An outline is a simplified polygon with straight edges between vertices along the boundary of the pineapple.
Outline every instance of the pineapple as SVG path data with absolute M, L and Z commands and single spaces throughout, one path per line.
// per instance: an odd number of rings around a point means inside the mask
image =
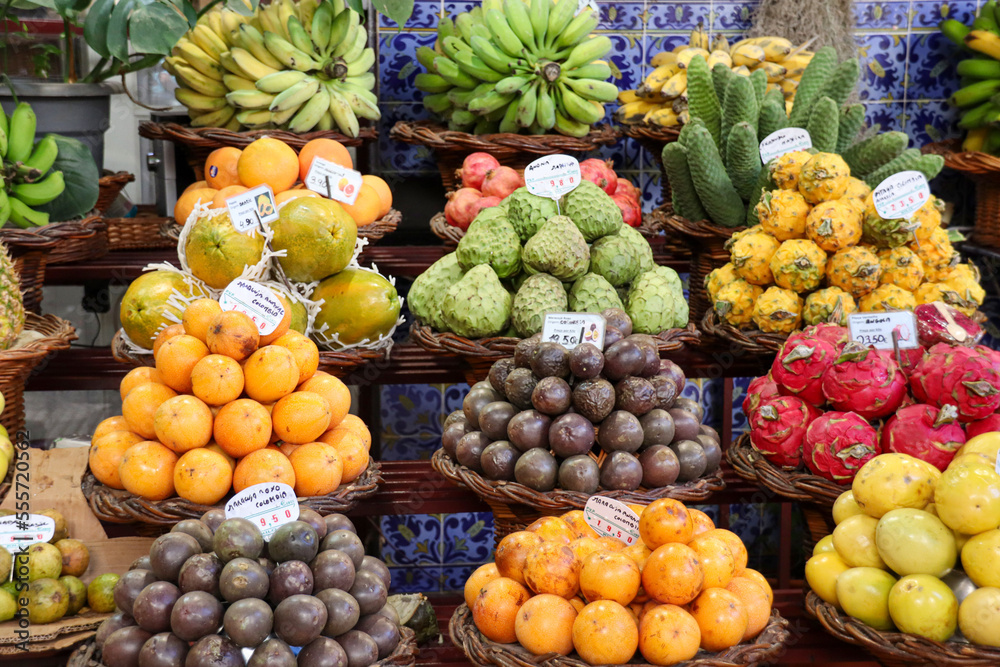
M 925 204 L 912 216 L 911 221 L 918 225 L 914 231 L 917 241 L 922 242 L 930 238 L 935 229 L 943 227 L 942 215 L 945 209 L 945 203 L 940 199 L 932 195 L 930 200 Z
M 770 260 L 770 268 L 776 285 L 797 292 L 807 292 L 817 289 L 825 276 L 827 256 L 819 246 L 811 241 L 803 239 L 792 239 L 782 243 Z
M 706 276 L 705 281 L 705 286 L 711 301 L 715 301 L 718 293 L 721 288 L 738 279 L 735 269 L 732 263 L 728 263 L 721 267 L 715 269 Z
M 892 284 L 883 284 L 861 298 L 859 304 L 861 311 L 866 312 L 897 310 L 913 310 L 917 304 L 913 293 Z
M 720 319 L 729 324 L 738 328 L 744 328 L 750 325 L 756 300 L 764 293 L 761 287 L 749 283 L 742 279 L 736 279 L 720 289 L 714 301 L 714 308 Z
M 980 284 L 980 273 L 977 267 L 971 263 L 959 264 L 949 271 L 942 282 L 958 293 L 963 300 L 981 306 L 985 298 L 985 291 Z
M 734 233 L 725 241 L 724 249 L 731 252 L 733 245 L 742 238 L 747 235 L 764 231 L 762 226 L 759 224 Z
M 970 316 L 974 314 L 976 310 L 976 303 L 966 300 L 957 292 L 944 283 L 926 282 L 916 289 L 914 296 L 917 304 L 927 304 L 939 301 L 943 302 Z
M 769 165 L 771 180 L 778 188 L 788 190 L 796 190 L 798 186 L 799 175 L 803 166 L 812 156 L 808 151 L 794 151 L 785 154 L 773 160 Z
M 854 177 L 848 177 L 848 185 L 846 190 L 842 197 L 846 199 L 859 200 L 863 204 L 871 192 L 871 188 L 863 181 Z
M 731 252 L 731 260 L 739 277 L 754 285 L 766 286 L 773 283 L 773 277 L 769 266 L 771 258 L 779 247 L 778 241 L 772 236 L 763 232 L 756 232 L 743 236 L 733 244 Z
M 918 239 L 908 246 L 921 258 L 924 268 L 926 281 L 939 282 L 943 280 L 945 275 L 955 266 L 959 258 L 952 245 L 945 230 L 940 227 L 934 227 L 926 240 Z
M 827 279 L 830 286 L 838 287 L 849 293 L 856 299 L 878 287 L 881 271 L 881 267 L 878 257 L 868 249 L 856 246 L 839 251 L 830 258 L 827 263 Z
M 862 234 L 861 213 L 847 200 L 840 199 L 816 204 L 807 216 L 806 231 L 809 238 L 825 251 L 832 253 L 857 244 L 861 238 Z
M 892 284 L 905 290 L 912 292 L 923 282 L 924 276 L 923 264 L 919 256 L 906 246 L 881 250 L 877 252 L 882 269 L 880 284 Z
M 810 325 L 827 322 L 832 322 L 843 326 L 847 326 L 849 314 L 857 311 L 856 302 L 852 296 L 838 287 L 829 287 L 809 294 L 806 298 L 803 313 L 805 324 Z
M 799 193 L 793 190 L 776 190 L 764 194 L 756 207 L 759 221 L 764 231 L 770 234 L 780 241 L 805 238 L 806 220 L 811 208 Z
M 752 320 L 762 332 L 784 333 L 790 333 L 800 328 L 802 319 L 802 299 L 793 291 L 777 287 L 769 287 L 757 300 L 753 309 Z
M 0 350 L 8 350 L 21 333 L 25 322 L 25 313 L 19 283 L 19 277 L 5 246 L 0 242 Z
M 849 182 L 850 170 L 845 161 L 838 155 L 830 153 L 817 153 L 811 157 L 801 169 L 798 182 L 798 190 L 810 204 L 839 199 L 846 193 Z

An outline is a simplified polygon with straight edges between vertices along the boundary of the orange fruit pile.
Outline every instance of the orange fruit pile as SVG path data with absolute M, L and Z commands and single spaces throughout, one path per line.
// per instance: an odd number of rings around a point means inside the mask
M 313 159 L 319 157 L 350 169 L 354 168 L 351 156 L 346 147 L 336 140 L 320 138 L 309 141 L 299 153 L 281 140 L 263 136 L 244 148 L 226 147 L 216 149 L 207 158 L 204 167 L 205 179 L 192 184 L 179 197 L 174 209 L 174 218 L 180 225 L 186 221 L 198 203 L 210 203 L 212 208 L 225 208 L 227 198 L 239 194 L 259 185 L 266 184 L 272 188 L 277 205 L 298 197 L 322 197 L 318 193 L 305 188 L 302 184 L 309 172 Z M 387 183 L 376 175 L 363 175 L 363 183 L 354 204 L 339 203 L 360 228 L 386 216 L 392 205 L 392 193 Z
M 464 594 L 475 624 L 482 634 L 497 643 L 517 643 L 535 655 L 573 653 L 594 666 L 630 663 L 637 650 L 645 661 L 655 665 L 671 665 L 692 659 L 700 649 L 717 653 L 756 636 L 767 626 L 773 601 L 771 587 L 760 573 L 747 567 L 747 551 L 738 536 L 727 530 L 717 529 L 708 516 L 675 500 L 662 498 L 645 507 L 631 506 L 638 515 L 641 541 L 630 546 L 612 537 L 601 537 L 584 520 L 584 512 L 576 510 L 559 517 L 542 517 L 524 530 L 505 536 L 496 548 L 495 562 L 480 566 L 467 581 Z
M 250 317 L 237 311 L 222 311 L 217 301 L 205 298 L 193 301 L 183 313 L 182 323 L 163 328 L 153 343 L 155 366 L 132 369 L 121 382 L 122 414 L 101 421 L 92 438 L 89 459 L 90 469 L 100 483 L 155 501 L 177 496 L 196 503 L 213 506 L 232 492 L 262 482 L 282 482 L 293 486 L 298 496 L 326 495 L 361 475 L 368 468 L 371 434 L 362 420 L 351 414 L 351 391 L 338 378 L 318 370 L 319 352 L 315 342 L 290 328 L 291 308 L 273 332 L 263 337 Z

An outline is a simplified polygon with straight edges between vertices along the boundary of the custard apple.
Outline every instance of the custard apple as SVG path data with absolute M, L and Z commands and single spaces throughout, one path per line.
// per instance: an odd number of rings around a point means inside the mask
M 481 212 L 471 224 L 457 247 L 456 254 L 463 269 L 468 270 L 477 265 L 484 264 L 490 265 L 501 279 L 516 275 L 521 270 L 521 248 L 519 238 L 512 225 L 503 217 L 489 216 L 493 219 L 485 218 Z
M 660 266 L 642 274 L 631 284 L 626 303 L 626 312 L 632 319 L 634 333 L 656 334 L 668 329 L 676 327 L 682 317 L 687 305 L 684 301 L 681 282 L 675 271 L 667 267 Z M 683 317 L 683 325 L 687 324 L 687 318 Z
M 507 207 L 508 218 L 519 236 L 522 242 L 526 241 L 538 231 L 542 224 L 550 218 L 558 214 L 558 207 L 554 200 L 532 194 L 524 186 L 516 190 L 502 201 Z
M 590 312 L 599 313 L 607 308 L 614 308 L 625 309 L 616 289 L 604 278 L 596 273 L 588 273 L 575 282 L 570 290 L 568 306 L 572 312 Z
M 637 275 L 653 269 L 655 265 L 652 248 L 646 238 L 636 229 L 628 225 L 623 224 L 618 232 L 618 236 L 622 238 L 632 246 L 639 260 L 639 270 Z
M 621 211 L 608 194 L 595 184 L 586 180 L 563 198 L 562 214 L 569 217 L 581 231 L 587 242 L 591 242 L 601 237 L 618 232 L 623 224 L 623 217 Z
M 546 314 L 554 312 L 567 312 L 568 308 L 567 294 L 561 282 L 549 274 L 540 273 L 527 278 L 514 297 L 511 312 L 511 320 L 519 336 L 526 338 L 542 330 Z
M 561 281 L 572 281 L 586 273 L 590 263 L 590 253 L 585 239 L 571 219 L 565 216 L 552 216 L 525 245 L 522 258 L 527 269 L 550 274 Z
M 457 259 L 457 254 L 453 252 L 446 255 L 435 262 L 415 279 L 407 295 L 406 301 L 412 314 L 422 322 L 437 330 L 445 330 L 441 315 L 441 303 L 447 290 L 461 279 L 464 273 Z
M 594 242 L 590 251 L 591 255 L 590 272 L 601 275 L 613 286 L 620 286 L 631 282 L 639 274 L 639 259 L 632 244 L 619 234 L 602 237 Z
M 471 269 L 457 282 L 449 287 L 440 305 L 442 319 L 446 330 L 468 338 L 480 338 L 494 336 L 503 331 L 508 325 L 511 311 L 512 297 L 493 270 L 489 265 L 482 264 Z

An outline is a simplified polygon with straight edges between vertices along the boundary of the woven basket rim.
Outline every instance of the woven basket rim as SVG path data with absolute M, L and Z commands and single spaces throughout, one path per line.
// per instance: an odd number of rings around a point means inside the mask
M 675 213 L 671 203 L 667 202 L 649 214 L 655 217 L 665 231 L 669 230 L 688 238 L 701 239 L 729 239 L 734 233 L 744 230 L 745 226 L 734 227 L 730 228 L 715 224 L 709 220 L 691 221 Z
M 767 355 L 777 353 L 788 338 L 788 334 L 763 332 L 757 329 L 742 330 L 731 325 L 720 321 L 717 317 L 714 309 L 710 307 L 702 317 L 700 330 L 705 334 L 724 340 L 737 346 L 748 352 L 755 354 Z
M 78 338 L 74 327 L 70 322 L 52 314 L 40 315 L 26 311 L 24 329 L 39 332 L 44 336 L 19 347 L 0 351 L 0 364 L 7 366 L 11 364 L 23 363 L 42 358 L 52 352 L 69 349 L 71 342 Z
M 994 156 L 984 152 L 976 151 L 962 151 L 960 139 L 951 139 L 927 144 L 921 149 L 924 154 L 936 154 L 942 156 L 945 160 L 945 167 L 974 176 L 987 176 L 1000 177 L 1000 157 Z
M 679 137 L 680 131 L 680 127 L 669 127 L 661 126 L 645 122 L 631 124 L 621 123 L 617 124 L 619 131 L 626 136 L 635 139 L 643 139 L 663 142 L 664 144 L 676 141 Z
M 439 238 L 448 243 L 457 245 L 460 240 L 464 237 L 465 231 L 459 227 L 449 224 L 443 210 L 431 217 L 429 224 L 431 231 Z
M 812 503 L 827 508 L 832 508 L 834 503 L 844 491 L 850 490 L 850 485 L 841 485 L 814 474 L 800 470 L 787 470 L 773 464 L 753 448 L 749 434 L 745 432 L 738 437 L 725 452 L 726 457 L 736 474 L 747 481 L 755 483 L 785 498 Z
M 234 131 L 213 127 L 198 128 L 171 122 L 142 121 L 138 129 L 140 136 L 153 140 L 167 140 L 188 145 L 206 148 L 230 146 L 245 147 L 257 139 L 265 136 L 278 139 L 294 147 L 300 148 L 314 138 L 333 138 L 346 146 L 359 146 L 378 137 L 378 129 L 372 126 L 361 127 L 358 138 L 354 138 L 332 131 L 318 131 L 301 134 L 275 129 L 244 131 Z
M 74 240 L 90 240 L 98 234 L 106 230 L 106 225 L 102 217 L 98 214 L 86 216 L 80 219 L 54 222 L 32 229 L 12 229 L 6 228 L 0 229 L 0 241 L 6 245 L 36 248 L 55 248 L 59 243 Z
M 469 133 L 449 130 L 439 123 L 431 120 L 397 121 L 390 132 L 390 137 L 398 141 L 425 146 L 438 150 L 453 151 L 480 151 L 492 153 L 524 152 L 545 155 L 563 152 L 585 152 L 593 150 L 602 145 L 612 145 L 617 142 L 619 132 L 609 124 L 595 125 L 586 137 L 578 138 L 559 134 L 533 135 L 506 133 L 475 135 Z

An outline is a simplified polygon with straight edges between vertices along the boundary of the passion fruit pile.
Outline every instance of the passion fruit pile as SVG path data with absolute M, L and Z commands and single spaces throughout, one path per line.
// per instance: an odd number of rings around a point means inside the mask
M 305 667 L 317 666 L 366 667 L 391 654 L 400 642 L 399 616 L 387 600 L 391 574 L 383 562 L 366 554 L 352 522 L 340 513 L 323 517 L 303 506 L 297 520 L 281 525 L 266 542 L 255 524 L 245 518 L 226 518 L 222 510 L 211 510 L 199 520 L 184 520 L 152 543 L 149 555 L 139 558 L 113 588 L 116 612 L 100 626 L 95 638 L 106 667 L 149 665 L 160 667 Z
M 463 402 L 463 409 L 448 416 L 442 438 L 443 448 L 453 460 L 491 480 L 516 481 L 536 491 L 547 492 L 556 488 L 591 494 L 601 489 L 635 491 L 689 482 L 717 471 L 722 455 L 716 430 L 701 423 L 705 409 L 695 400 L 680 397 L 686 382 L 684 373 L 672 360 L 660 359 L 655 337 L 632 333 L 632 322 L 624 311 L 612 307 L 602 312 L 607 324 L 603 349 L 585 342 L 570 350 L 537 334 L 518 343 L 513 357 L 497 361 L 491 368 L 488 380 L 473 385 Z

